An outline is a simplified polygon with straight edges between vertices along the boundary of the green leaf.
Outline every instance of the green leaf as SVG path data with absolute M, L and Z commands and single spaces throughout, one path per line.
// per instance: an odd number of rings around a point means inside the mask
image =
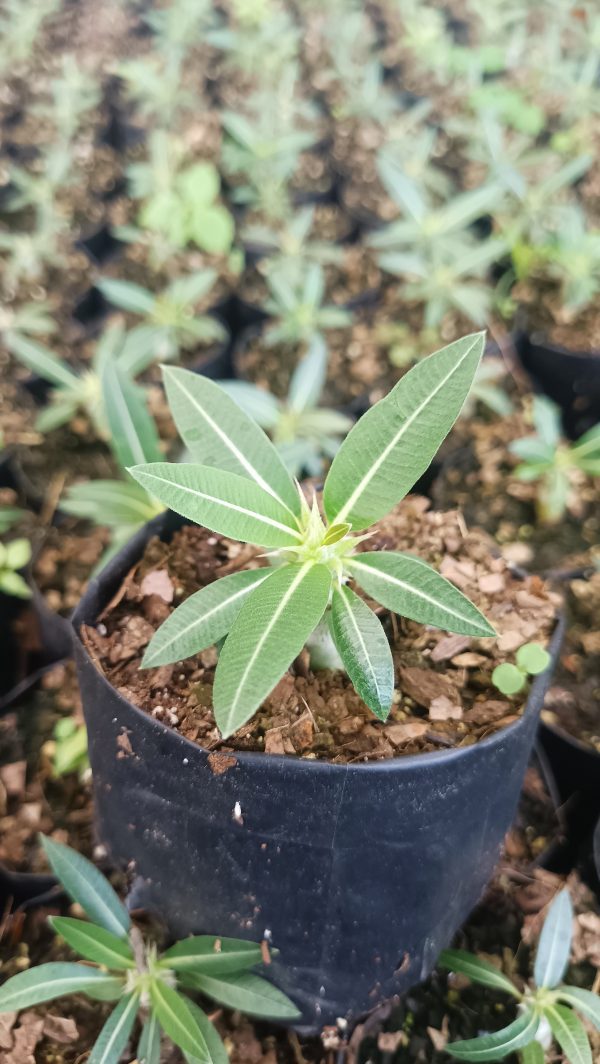
M 56 356 L 43 346 L 23 336 L 16 334 L 11 334 L 5 338 L 6 345 L 19 361 L 44 379 L 58 387 L 63 387 L 69 389 L 77 388 L 79 384 L 77 376 Z
M 237 406 L 251 418 L 263 429 L 273 429 L 277 424 L 281 415 L 281 404 L 271 393 L 249 382 L 236 380 L 226 381 L 219 381 L 219 385 L 224 392 L 233 399 Z
M 158 513 L 158 506 L 139 485 L 132 481 L 95 480 L 74 484 L 69 487 L 67 497 L 59 503 L 61 511 L 91 520 L 100 525 L 104 524 L 111 527 L 131 526 L 135 528 L 149 520 Z
M 521 669 L 511 663 L 502 663 L 493 670 L 492 677 L 492 682 L 500 692 L 508 696 L 518 693 L 524 688 L 527 682 L 527 678 Z
M 96 281 L 96 286 L 109 302 L 126 311 L 145 316 L 151 315 L 155 306 L 155 297 L 148 291 L 139 285 L 128 281 L 106 278 Z
M 521 1049 L 519 1053 L 521 1064 L 545 1064 L 545 1056 L 544 1051 L 540 1043 L 534 1040 L 526 1046 Z
M 167 664 L 187 658 L 212 645 L 228 633 L 247 595 L 271 574 L 271 568 L 255 570 L 246 570 L 234 573 L 214 581 L 190 596 L 172 613 L 156 632 L 146 650 L 141 666 L 145 668 Z
M 221 651 L 213 689 L 215 719 L 225 739 L 245 723 L 273 688 L 298 654 L 323 615 L 328 601 L 331 579 L 330 571 L 324 566 L 309 562 L 302 565 L 290 564 L 275 570 L 252 594 L 243 605 Z
M 261 429 L 222 388 L 208 378 L 177 368 L 163 367 L 164 381 L 170 408 L 180 435 L 193 457 L 203 464 L 248 478 L 270 495 L 296 519 L 301 511 L 298 493 L 280 457 L 271 442 Z
M 345 668 L 357 692 L 369 708 L 382 720 L 386 720 L 391 709 L 394 686 L 394 666 L 388 639 L 378 618 L 362 599 L 349 588 L 342 586 L 334 589 L 330 619 L 332 636 Z
M 139 1042 L 137 1048 L 137 1059 L 140 1064 L 160 1064 L 160 1025 L 155 1012 L 151 1011 L 149 1016 L 143 1026 Z
M 160 980 L 156 979 L 150 983 L 150 994 L 152 1005 L 162 1028 L 167 1036 L 181 1049 L 199 1059 L 204 1064 L 210 1064 L 210 1059 L 208 1047 L 194 1015 L 186 998 L 182 997 L 178 992 Z
M 442 952 L 438 960 L 438 965 L 442 967 L 467 976 L 471 981 L 487 987 L 504 991 L 521 1000 L 522 996 L 510 979 L 490 963 L 474 955 L 462 950 L 449 949 Z
M 103 928 L 77 919 L 65 917 L 51 917 L 49 921 L 54 930 L 65 939 L 69 946 L 85 958 L 112 969 L 130 969 L 135 967 L 133 954 L 128 942 Z
M 52 396 L 49 404 L 37 417 L 34 424 L 37 431 L 44 435 L 70 422 L 77 411 L 79 406 L 78 398 L 72 397 L 62 398 L 64 392 L 56 391 Z
M 508 1055 L 525 1046 L 535 1038 L 539 1024 L 539 1017 L 531 1011 L 523 1011 L 515 1021 L 501 1031 L 454 1043 L 446 1047 L 446 1052 L 452 1056 L 464 1061 L 481 1062 L 502 1060 Z
M 218 203 L 207 209 L 194 210 L 190 220 L 189 229 L 190 237 L 195 243 L 209 254 L 225 254 L 230 250 L 235 233 L 235 226 L 232 216 L 226 208 Z
M 121 998 L 125 990 L 125 984 L 122 978 L 115 976 L 108 975 L 105 982 L 99 983 L 95 982 L 92 987 L 87 988 L 85 992 L 86 996 L 94 1000 L 103 1001 L 116 1001 Z
M 111 444 L 118 462 L 124 470 L 129 466 L 146 462 L 160 461 L 162 457 L 158 433 L 153 419 L 148 410 L 139 388 L 119 366 L 114 359 L 110 358 L 105 363 L 102 378 L 102 387 L 105 411 L 110 432 Z
M 288 997 L 266 980 L 252 973 L 243 973 L 236 975 L 214 977 L 206 975 L 185 975 L 185 984 L 199 990 L 218 1003 L 230 1008 L 237 1009 L 248 1015 L 273 1020 L 290 1020 L 298 1018 L 300 1013 Z
M 300 413 L 316 406 L 320 398 L 325 381 L 328 362 L 328 351 L 324 338 L 318 333 L 312 339 L 306 354 L 298 363 L 291 377 L 287 400 L 287 404 L 292 411 Z
M 406 554 L 389 551 L 376 551 L 356 554 L 347 559 L 348 567 L 362 588 L 377 601 L 394 612 L 421 623 L 433 625 L 448 631 L 480 637 L 496 636 L 496 632 L 477 608 L 450 582 L 421 560 Z
M 128 471 L 147 491 L 177 513 L 220 534 L 233 539 L 269 547 L 297 546 L 302 538 L 300 532 L 292 526 L 293 517 L 284 506 L 257 484 L 237 474 L 201 465 L 187 464 L 153 463 L 131 467 Z
M 76 963 L 47 963 L 20 973 L 7 980 L 0 988 L 0 1013 L 15 1011 L 45 1002 L 72 993 L 85 992 L 90 988 L 99 988 L 113 982 L 113 977 L 97 969 Z
M 580 1020 L 570 1008 L 559 1004 L 554 1004 L 544 1007 L 544 1014 L 549 1023 L 555 1038 L 570 1064 L 593 1064 L 591 1049 L 586 1032 Z
M 544 396 L 536 395 L 533 400 L 533 421 L 537 432 L 544 445 L 554 451 L 562 436 L 559 408 L 550 400 Z
M 208 1017 L 199 1006 L 189 999 L 186 999 L 189 1006 L 206 1042 L 209 1054 L 210 1064 L 230 1064 L 230 1059 L 220 1036 Z M 200 1064 L 198 1058 L 193 1056 L 188 1053 L 183 1053 L 188 1064 Z
M 67 846 L 58 843 L 45 836 L 41 836 L 41 842 L 51 867 L 71 898 L 81 906 L 91 920 L 120 938 L 125 938 L 130 930 L 131 923 L 128 912 L 106 879 L 91 862 Z
M 522 646 L 517 650 L 516 659 L 519 668 L 525 671 L 531 675 L 537 675 L 545 671 L 551 663 L 551 658 L 549 653 L 538 643 L 529 643 Z
M 5 545 L 5 553 L 3 565 L 10 569 L 17 570 L 23 569 L 31 559 L 32 552 L 30 542 L 25 538 L 18 538 L 10 542 Z
M 12 597 L 24 599 L 28 599 L 32 597 L 32 591 L 23 577 L 19 574 L 11 571 L 0 571 L 0 592 Z
M 350 522 L 354 530 L 364 529 L 386 514 L 399 502 L 428 467 L 437 450 L 458 416 L 476 372 L 484 348 L 484 333 L 477 333 L 466 337 L 442 349 L 420 362 L 405 374 L 388 395 L 369 410 L 352 429 L 335 457 L 325 483 L 324 506 L 330 523 Z
M 139 1007 L 139 994 L 131 993 L 122 998 L 103 1026 L 91 1052 L 86 1064 L 118 1064 L 126 1047 L 133 1028 Z
M 262 953 L 260 945 L 247 941 L 206 935 L 188 938 L 177 943 L 160 956 L 160 966 L 180 972 L 187 971 L 217 975 L 238 972 L 262 963 Z
M 561 981 L 569 960 L 572 935 L 573 909 L 568 889 L 563 889 L 553 900 L 543 925 L 538 944 L 534 968 L 534 980 L 537 987 L 553 988 Z
M 593 1024 L 596 1029 L 600 1031 L 600 998 L 597 993 L 582 988 L 566 986 L 559 986 L 557 989 L 557 994 L 560 999 L 568 1004 Z

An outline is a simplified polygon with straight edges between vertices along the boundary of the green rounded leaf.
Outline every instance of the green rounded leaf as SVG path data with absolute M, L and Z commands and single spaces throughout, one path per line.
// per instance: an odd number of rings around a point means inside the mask
M 81 906 L 92 921 L 118 937 L 123 938 L 127 936 L 131 925 L 130 917 L 125 907 L 106 879 L 91 862 L 68 847 L 58 843 L 42 835 L 41 842 L 52 869 L 71 898 Z
M 373 713 L 382 720 L 386 720 L 391 709 L 394 686 L 394 666 L 388 639 L 378 618 L 362 599 L 349 588 L 343 586 L 333 592 L 330 625 L 334 642 L 346 670 L 357 692 Z
M 506 695 L 512 695 L 517 693 L 523 689 L 527 681 L 526 675 L 516 666 L 510 663 L 503 663 L 495 668 L 492 674 L 492 681 L 499 691 Z
M 538 643 L 529 643 L 522 646 L 517 650 L 516 657 L 516 662 L 520 669 L 525 671 L 531 675 L 537 675 L 545 671 L 550 664 L 551 660 L 550 654 Z

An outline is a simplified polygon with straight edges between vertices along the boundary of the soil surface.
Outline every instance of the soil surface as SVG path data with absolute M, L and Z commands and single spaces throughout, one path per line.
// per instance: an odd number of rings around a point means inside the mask
M 212 687 L 217 660 L 216 647 L 183 662 L 140 671 L 140 660 L 152 635 L 179 602 L 200 587 L 235 570 L 264 564 L 256 549 L 219 538 L 203 528 L 184 526 L 167 545 L 154 538 L 95 627 L 83 627 L 82 636 L 99 668 L 125 697 L 204 748 L 260 751 L 345 762 L 381 759 L 472 744 L 516 720 L 524 707 L 525 695 L 509 700 L 493 687 L 490 677 L 496 664 L 513 659 L 516 649 L 525 642 L 548 643 L 560 598 L 535 575 L 522 580 L 514 576 L 504 558 L 494 556 L 493 544 L 483 532 L 467 530 L 459 514 L 432 512 L 426 499 L 410 496 L 387 518 L 381 521 L 367 543 L 369 550 L 397 549 L 415 553 L 438 569 L 472 599 L 499 631 L 498 639 L 474 639 L 424 627 L 377 608 L 390 637 L 397 684 L 392 711 L 386 723 L 377 721 L 340 670 L 311 670 L 305 649 L 253 718 L 223 745 L 212 715 Z

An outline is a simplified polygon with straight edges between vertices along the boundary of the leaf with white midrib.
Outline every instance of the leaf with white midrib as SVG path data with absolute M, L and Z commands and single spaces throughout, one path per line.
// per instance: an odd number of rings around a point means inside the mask
M 561 980 L 569 960 L 572 931 L 573 909 L 568 889 L 563 889 L 553 900 L 543 925 L 538 944 L 534 968 L 534 980 L 537 987 L 555 987 Z
M 97 969 L 73 962 L 50 962 L 17 974 L 5 982 L 0 988 L 0 1013 L 15 1011 L 51 1000 L 72 993 L 83 992 L 89 987 L 106 985 L 114 983 L 114 977 Z
M 466 975 L 472 981 L 488 987 L 502 990 L 521 1000 L 522 996 L 512 982 L 500 970 L 490 963 L 485 961 L 479 957 L 462 950 L 447 949 L 443 951 L 438 959 L 438 966 Z
M 152 495 L 179 514 L 223 536 L 268 547 L 297 546 L 302 538 L 298 528 L 292 525 L 289 512 L 275 499 L 255 483 L 237 474 L 207 466 L 192 464 L 153 463 L 148 465 L 130 467 L 129 474 Z
M 175 1043 L 180 1049 L 193 1055 L 206 1064 L 210 1064 L 210 1056 L 203 1036 L 186 999 L 165 983 L 157 979 L 152 981 L 150 988 L 151 1000 L 161 1026 L 164 1031 Z
M 361 587 L 378 602 L 394 612 L 413 620 L 457 633 L 489 638 L 497 633 L 473 603 L 448 580 L 419 558 L 393 551 L 359 552 L 347 559 L 347 567 Z
M 274 446 L 262 430 L 223 389 L 209 379 L 182 369 L 164 366 L 163 370 L 165 386 L 170 407 L 178 430 L 184 442 L 197 461 L 249 478 L 280 503 L 295 524 L 300 513 L 300 502 L 295 486 Z
M 600 1031 L 600 998 L 598 994 L 592 991 L 577 987 L 563 986 L 559 986 L 556 991 L 561 1001 L 565 1002 L 582 1015 Z
M 459 340 L 428 357 L 408 371 L 387 396 L 370 409 L 351 430 L 334 459 L 324 486 L 324 507 L 330 523 L 350 522 L 354 530 L 360 530 L 374 523 L 392 509 L 425 471 L 459 414 L 472 382 L 483 351 L 484 333 L 477 333 Z
M 41 842 L 52 869 L 71 898 L 82 907 L 90 919 L 122 939 L 127 936 L 131 923 L 127 910 L 107 880 L 92 863 L 72 849 L 42 835 Z
M 394 665 L 388 640 L 378 618 L 362 599 L 349 588 L 342 586 L 333 593 L 330 623 L 334 642 L 349 676 L 360 697 L 380 719 L 386 720 L 391 708 L 394 685 Z
M 135 1021 L 139 1006 L 139 997 L 137 993 L 132 993 L 122 998 L 106 1021 L 88 1059 L 87 1064 L 118 1064 L 125 1049 Z
M 107 358 L 102 372 L 102 385 L 104 405 L 114 451 L 120 465 L 125 468 L 131 465 L 160 460 L 161 456 L 157 431 L 154 422 L 136 385 L 118 365 L 113 358 Z
M 539 1017 L 530 1010 L 521 1013 L 508 1027 L 496 1032 L 449 1044 L 446 1048 L 446 1052 L 459 1059 L 471 1062 L 484 1062 L 500 1060 L 524 1046 L 534 1039 L 539 1026 Z
M 142 664 L 144 668 L 168 664 L 189 657 L 214 644 L 228 632 L 247 595 L 264 580 L 268 577 L 272 570 L 268 569 L 246 570 L 228 575 L 215 581 L 191 595 L 171 614 L 155 633 L 145 652 Z
M 51 917 L 49 922 L 57 934 L 63 937 L 71 948 L 87 959 L 110 968 L 123 969 L 135 967 L 132 951 L 127 940 L 120 938 L 103 928 L 85 921 L 68 917 Z
M 591 1048 L 585 1029 L 579 1019 L 572 1010 L 563 1005 L 556 1004 L 545 1007 L 544 1013 L 550 1025 L 553 1034 L 564 1054 L 570 1064 L 593 1064 Z

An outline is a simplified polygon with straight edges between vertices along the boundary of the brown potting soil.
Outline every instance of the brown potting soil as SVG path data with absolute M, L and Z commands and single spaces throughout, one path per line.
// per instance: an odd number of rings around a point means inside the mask
M 377 608 L 389 635 L 396 671 L 396 689 L 392 711 L 386 723 L 378 722 L 356 693 L 345 673 L 335 670 L 311 671 L 308 653 L 305 649 L 250 721 L 223 744 L 212 714 L 212 686 L 218 658 L 214 646 L 186 661 L 141 671 L 140 660 L 151 637 L 177 604 L 200 587 L 235 570 L 265 564 L 256 549 L 226 540 L 196 526 L 184 526 L 167 545 L 154 538 L 95 627 L 84 626 L 81 633 L 96 663 L 117 690 L 147 712 L 210 751 L 253 750 L 347 763 L 387 758 L 469 745 L 516 721 L 525 704 L 526 694 L 509 700 L 493 687 L 491 677 L 495 665 L 513 659 L 518 646 L 533 641 L 548 643 L 561 598 L 535 576 L 517 579 L 503 559 L 494 555 L 493 543 L 483 532 L 467 530 L 459 514 L 432 512 L 426 499 L 410 496 L 379 524 L 368 542 L 368 550 L 391 549 L 413 552 L 437 568 L 475 602 L 499 632 L 497 639 L 473 639 L 420 625 Z

